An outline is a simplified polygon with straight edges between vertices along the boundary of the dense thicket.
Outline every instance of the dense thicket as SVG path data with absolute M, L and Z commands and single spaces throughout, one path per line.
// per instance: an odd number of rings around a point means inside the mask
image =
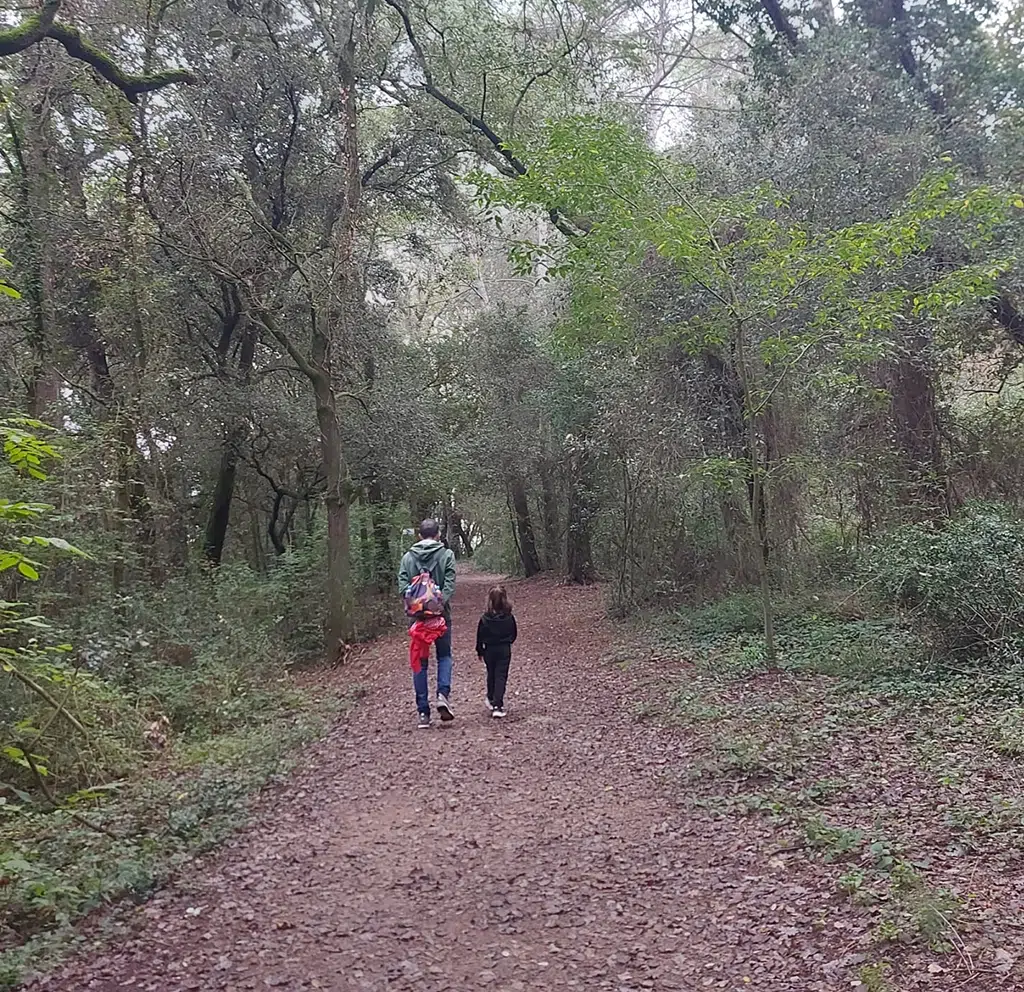
M 24 819 L 130 777 L 168 738 L 201 741 L 281 711 L 273 677 L 301 658 L 343 661 L 349 645 L 389 622 L 395 561 L 415 521 L 436 514 L 453 549 L 492 568 L 608 582 L 616 611 L 759 588 L 769 663 L 774 664 L 771 595 L 827 579 L 875 589 L 894 608 L 913 610 L 950 651 L 1018 650 L 1021 450 L 1019 371 L 1024 346 L 1021 40 L 1019 15 L 976 0 L 817 3 L 558 0 L 505 4 L 241 0 L 195 5 L 166 0 L 53 0 L 9 14 L 0 33 L 0 243 L 6 256 L 0 329 L 5 464 L 1 505 L 0 814 Z M 0 925 L 18 942 L 41 924 L 24 898 Z M 76 913 L 100 895 L 85 890 L 42 913 Z M 965 622 L 961 596 L 984 595 L 984 617 Z

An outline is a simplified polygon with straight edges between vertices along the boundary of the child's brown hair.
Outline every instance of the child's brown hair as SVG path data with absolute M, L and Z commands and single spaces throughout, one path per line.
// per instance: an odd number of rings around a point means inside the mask
M 500 584 L 491 588 L 488 595 L 488 611 L 495 614 L 508 614 L 512 613 L 512 604 L 509 598 L 505 587 Z

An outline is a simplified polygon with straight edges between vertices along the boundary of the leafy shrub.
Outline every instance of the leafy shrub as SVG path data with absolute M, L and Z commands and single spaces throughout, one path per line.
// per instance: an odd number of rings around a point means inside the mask
M 813 578 L 818 581 L 823 580 L 831 583 L 851 577 L 856 570 L 858 555 L 856 548 L 851 545 L 850 536 L 837 525 L 829 521 L 819 521 L 811 534 L 811 556 L 813 564 Z
M 850 618 L 836 613 L 830 604 L 793 598 L 777 603 L 776 636 L 779 659 L 784 668 L 845 677 L 859 677 L 882 671 L 903 670 L 919 662 L 922 651 L 919 636 L 895 619 Z M 704 652 L 707 666 L 722 670 L 748 671 L 762 669 L 766 663 L 760 598 L 754 593 L 739 593 L 700 609 L 687 609 L 677 615 L 675 625 L 678 632 Z
M 689 634 L 699 641 L 725 636 L 748 633 L 755 634 L 763 630 L 763 613 L 760 599 L 755 593 L 739 593 L 700 609 L 686 610 L 682 615 Z
M 848 619 L 813 614 L 781 618 L 778 627 L 779 652 L 786 667 L 836 676 L 853 678 L 870 675 L 880 671 L 898 671 L 913 666 L 921 657 L 921 646 L 918 638 L 904 626 L 891 619 Z
M 172 746 L 160 776 L 131 779 L 110 802 L 91 806 L 89 817 L 116 832 L 119 839 L 83 827 L 70 810 L 30 811 L 0 820 L 0 989 L 17 987 L 20 981 L 58 957 L 68 925 L 95 907 L 120 897 L 144 895 L 190 856 L 218 844 L 246 820 L 250 800 L 264 784 L 275 779 L 300 760 L 302 744 L 318 735 L 346 700 L 320 693 L 316 699 L 297 695 L 274 716 L 262 713 L 239 731 L 208 740 L 206 748 Z
M 997 719 L 993 729 L 995 738 L 994 743 L 997 750 L 1009 756 L 1018 758 L 1024 755 L 1024 707 L 1012 707 L 1003 712 Z
M 911 612 L 920 623 L 934 630 L 948 651 L 961 656 L 997 656 L 1009 660 L 1021 659 L 1024 640 L 1024 524 L 999 505 L 974 504 L 940 529 L 928 524 L 909 525 L 890 534 L 874 548 L 870 556 L 871 577 L 882 599 L 889 605 Z

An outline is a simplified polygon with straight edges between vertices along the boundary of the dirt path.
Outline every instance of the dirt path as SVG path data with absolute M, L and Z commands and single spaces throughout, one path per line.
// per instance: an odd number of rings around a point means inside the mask
M 302 774 L 267 798 L 255 826 L 139 910 L 139 925 L 115 948 L 85 956 L 33 988 L 37 990 L 250 990 L 263 988 L 442 992 L 546 990 L 645 990 L 756 989 L 787 992 L 850 988 L 850 972 L 841 972 L 843 950 L 856 936 L 833 928 L 828 899 L 769 852 L 770 835 L 751 824 L 696 820 L 675 801 L 665 773 L 686 763 L 684 738 L 641 725 L 630 714 L 638 677 L 597 661 L 613 631 L 603 620 L 598 593 L 537 582 L 514 587 L 521 633 L 513 664 L 507 722 L 491 721 L 484 711 L 484 672 L 472 653 L 476 617 L 484 599 L 486 579 L 475 575 L 460 582 L 455 621 L 455 724 L 418 732 L 403 639 L 378 644 L 356 663 L 355 677 L 370 689 L 360 707 L 313 750 Z

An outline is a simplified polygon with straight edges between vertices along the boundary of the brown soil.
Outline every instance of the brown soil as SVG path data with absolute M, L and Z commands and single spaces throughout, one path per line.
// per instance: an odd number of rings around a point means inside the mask
M 380 642 L 351 663 L 342 676 L 367 686 L 367 697 L 308 756 L 289 784 L 266 795 L 255 824 L 218 853 L 192 866 L 174 886 L 141 907 L 119 946 L 91 950 L 32 988 L 37 991 L 307 989 L 448 992 L 572 989 L 622 992 L 749 988 L 777 992 L 850 989 L 860 958 L 851 953 L 862 935 L 814 864 L 777 852 L 771 829 L 755 820 L 710 819 L 684 808 L 672 779 L 688 762 L 686 737 L 636 721 L 632 702 L 648 690 L 643 665 L 625 669 L 599 661 L 616 631 L 603 617 L 599 592 L 534 581 L 513 588 L 521 634 L 513 661 L 506 722 L 494 721 L 484 711 L 484 671 L 472 652 L 475 622 L 484 599 L 487 577 L 467 576 L 460 582 L 455 621 L 455 723 L 417 731 L 404 638 Z

